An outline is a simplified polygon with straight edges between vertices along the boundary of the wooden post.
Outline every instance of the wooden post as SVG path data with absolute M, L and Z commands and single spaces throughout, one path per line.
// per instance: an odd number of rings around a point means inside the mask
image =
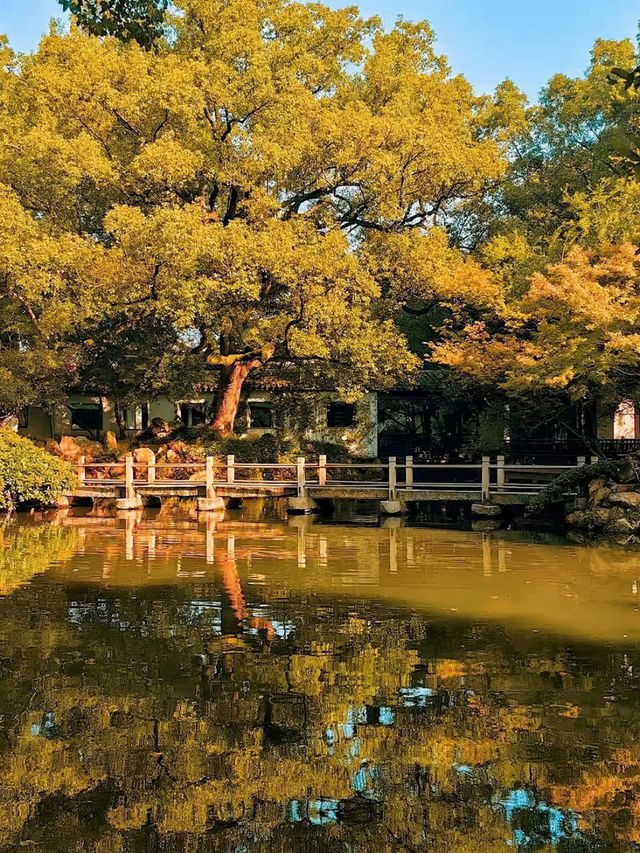
M 219 512 L 224 512 L 225 506 L 223 499 L 216 495 L 215 482 L 215 473 L 214 456 L 208 455 L 205 461 L 205 497 L 198 497 L 197 504 L 198 512 L 202 513 Z M 213 559 L 213 530 L 207 521 L 207 559 L 209 562 L 209 555 Z
M 86 470 L 85 472 L 86 458 L 84 454 L 79 457 L 78 464 L 76 469 L 76 473 L 80 481 L 81 486 L 85 486 L 85 482 Z
M 414 461 L 412 454 L 406 457 L 405 465 L 406 463 L 405 476 L 405 483 L 407 488 L 413 487 L 414 483 L 414 471 L 413 467 Z
M 215 517 L 210 513 L 208 512 L 206 522 L 205 542 L 206 558 L 207 564 L 214 564 L 215 560 L 215 530 L 216 524 Z
M 490 456 L 482 456 L 482 501 L 484 502 L 489 500 L 490 494 Z
M 156 458 L 154 454 L 148 463 L 147 468 L 147 480 L 148 484 L 152 484 L 156 482 Z
M 206 495 L 207 499 L 211 499 L 216 498 L 214 476 L 214 456 L 206 456 Z
M 586 457 L 584 456 L 578 456 L 577 461 L 577 466 L 580 467 L 584 466 L 586 463 Z
M 505 470 L 505 456 L 497 456 L 497 484 L 498 490 L 504 490 L 505 485 L 506 481 Z
M 226 471 L 227 475 L 227 484 L 233 484 L 235 481 L 235 469 L 234 467 L 235 463 L 235 459 L 234 455 L 227 455 L 227 467 Z
M 398 570 L 398 550 L 397 531 L 394 527 L 390 527 L 388 532 L 389 534 L 389 572 L 392 574 L 397 574 Z
M 327 479 L 327 459 L 326 455 L 319 455 L 318 476 L 318 482 L 320 486 L 325 486 Z
M 125 496 L 127 500 L 135 500 L 134 475 L 134 464 L 133 455 L 129 453 L 125 458 Z
M 397 489 L 397 461 L 395 456 L 389 458 L 388 470 L 389 488 L 389 501 L 396 501 Z
M 305 457 L 298 457 L 296 466 L 297 472 L 297 494 L 299 498 L 305 497 Z

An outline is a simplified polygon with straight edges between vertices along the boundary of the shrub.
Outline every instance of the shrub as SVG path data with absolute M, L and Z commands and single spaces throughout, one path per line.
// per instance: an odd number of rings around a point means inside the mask
M 35 502 L 47 505 L 56 503 L 65 491 L 73 488 L 77 482 L 72 467 L 65 461 L 53 456 L 27 439 L 20 437 L 8 428 L 0 428 L 0 509 L 10 510 L 23 503 Z

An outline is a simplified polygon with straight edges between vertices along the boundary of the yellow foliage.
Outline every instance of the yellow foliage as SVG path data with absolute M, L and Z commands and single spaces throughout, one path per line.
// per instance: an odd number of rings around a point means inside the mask
M 640 365 L 638 323 L 640 319 L 640 293 L 639 262 L 634 247 L 629 244 L 601 246 L 597 252 L 574 246 L 564 260 L 532 275 L 526 293 L 499 312 L 499 332 L 489 331 L 488 325 L 481 321 L 467 327 L 461 335 L 454 336 L 433 348 L 434 359 L 471 375 L 483 382 L 497 381 L 509 392 L 522 395 L 532 390 L 548 389 L 565 391 L 574 399 L 581 399 L 590 393 L 598 393 L 601 399 L 618 400 Z
M 412 376 L 419 363 L 391 318 L 407 303 L 440 302 L 458 312 L 468 305 L 483 310 L 501 299 L 495 276 L 449 246 L 444 228 L 450 211 L 504 173 L 507 140 L 523 122 L 522 96 L 506 82 L 494 98 L 477 98 L 464 78 L 451 76 L 444 58 L 436 55 L 430 25 L 401 21 L 387 33 L 377 19 L 363 20 L 352 6 L 339 10 L 278 0 L 180 0 L 172 13 L 173 39 L 154 52 L 110 38 L 97 39 L 73 27 L 67 35 L 53 29 L 36 53 L 16 59 L 3 44 L 7 69 L 0 74 L 0 195 L 5 213 L 0 230 L 0 272 L 9 276 L 12 298 L 0 308 L 31 342 L 60 363 L 58 386 L 74 381 L 63 370 L 65 359 L 92 371 L 101 355 L 99 334 L 81 336 L 83 325 L 105 326 L 108 346 L 118 345 L 118 335 L 152 322 L 172 325 L 175 335 L 166 360 L 189 347 L 202 376 L 207 364 L 223 368 L 221 382 L 230 382 L 233 369 L 296 369 L 310 382 L 333 385 L 347 397 Z M 6 376 L 17 386 L 13 400 L 44 397 L 43 377 L 19 373 L 14 359 L 7 357 Z

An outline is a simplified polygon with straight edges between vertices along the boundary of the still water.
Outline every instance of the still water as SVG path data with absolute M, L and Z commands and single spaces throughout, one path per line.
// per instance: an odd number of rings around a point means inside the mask
M 503 532 L 489 534 L 416 528 L 333 525 L 300 519 L 251 521 L 231 515 L 204 523 L 185 517 L 144 514 L 121 519 L 72 515 L 0 524 L 0 850 L 86 853 L 309 851 L 556 851 L 560 853 L 640 850 L 640 555 Z

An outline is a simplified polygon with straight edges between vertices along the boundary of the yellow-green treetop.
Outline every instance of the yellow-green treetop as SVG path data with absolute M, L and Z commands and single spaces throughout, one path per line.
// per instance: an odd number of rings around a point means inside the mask
M 168 323 L 175 336 L 168 354 L 188 351 L 220 376 L 214 427 L 230 432 L 242 383 L 256 369 L 304 368 L 307 378 L 353 395 L 365 388 L 386 387 L 411 373 L 418 364 L 393 321 L 399 310 L 434 300 L 484 302 L 493 293 L 492 277 L 470 266 L 440 232 L 458 208 L 504 174 L 506 138 L 522 121 L 522 103 L 508 87 L 493 100 L 476 98 L 464 78 L 451 76 L 444 58 L 436 55 L 429 25 L 402 22 L 385 32 L 377 19 L 363 20 L 354 7 L 336 10 L 280 0 L 181 0 L 169 22 L 170 37 L 148 52 L 135 43 L 88 35 L 73 26 L 69 35 L 52 30 L 35 54 L 16 59 L 5 46 L 0 89 L 0 180 L 32 230 L 64 256 L 68 279 L 60 292 L 42 281 L 32 303 L 6 293 L 5 309 L 34 333 L 45 301 L 59 322 L 45 344 L 47 353 L 75 344 L 79 375 L 101 376 L 96 361 L 105 337 L 116 346 L 121 334 L 139 328 L 142 354 L 156 326 Z M 24 281 L 38 263 L 29 251 L 23 253 Z
M 463 332 L 434 347 L 433 356 L 435 360 L 461 371 L 486 384 L 497 385 L 513 396 L 523 398 L 539 394 L 561 394 L 574 401 L 603 400 L 613 403 L 635 393 L 640 375 L 640 261 L 633 245 L 601 245 L 597 251 L 574 246 L 563 261 L 531 276 L 526 291 L 520 298 L 511 301 L 489 321 L 481 321 L 468 325 Z

